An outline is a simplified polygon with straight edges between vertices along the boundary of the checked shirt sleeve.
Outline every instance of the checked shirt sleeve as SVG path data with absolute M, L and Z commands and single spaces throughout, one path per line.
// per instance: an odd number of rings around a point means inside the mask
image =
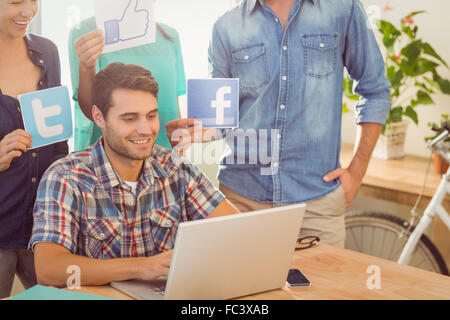
M 185 168 L 184 172 L 186 184 L 185 202 L 187 211 L 188 220 L 194 220 L 206 218 L 225 198 L 221 192 L 215 188 L 211 181 L 195 166 L 191 164 L 185 163 Z
M 79 223 L 79 214 L 77 211 L 77 203 L 74 190 L 61 174 L 54 170 L 49 170 L 44 176 L 41 181 L 38 189 L 37 196 L 33 212 L 34 221 L 32 235 L 29 243 L 29 247 L 32 251 L 34 245 L 39 242 L 49 242 L 56 243 L 65 247 L 75 254 L 77 246 L 77 238 L 80 230 Z

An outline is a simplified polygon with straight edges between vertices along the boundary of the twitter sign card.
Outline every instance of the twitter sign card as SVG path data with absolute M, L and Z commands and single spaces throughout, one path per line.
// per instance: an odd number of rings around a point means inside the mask
M 54 88 L 37 91 L 19 96 L 19 100 L 21 107 L 21 111 L 25 129 L 33 137 L 32 145 L 32 149 L 67 140 L 72 137 L 73 128 L 72 123 L 72 117 L 69 93 L 67 87 L 63 86 Z
M 239 79 L 221 79 L 215 78 L 213 79 L 188 79 L 187 84 L 188 118 L 197 118 L 205 128 L 236 128 L 239 124 Z

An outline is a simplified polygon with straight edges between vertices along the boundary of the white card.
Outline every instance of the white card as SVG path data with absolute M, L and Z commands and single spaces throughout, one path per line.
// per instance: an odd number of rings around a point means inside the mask
M 103 30 L 106 44 L 102 53 L 114 52 L 123 49 L 130 48 L 155 42 L 156 40 L 156 26 L 154 10 L 154 0 L 95 0 L 95 16 L 97 28 Z

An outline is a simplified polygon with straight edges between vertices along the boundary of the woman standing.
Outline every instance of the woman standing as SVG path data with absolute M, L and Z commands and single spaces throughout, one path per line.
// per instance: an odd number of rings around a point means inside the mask
M 27 151 L 31 147 L 32 137 L 24 129 L 18 96 L 27 93 L 60 85 L 60 66 L 58 52 L 56 46 L 47 39 L 27 33 L 28 26 L 37 13 L 39 5 L 38 0 L 0 0 L 0 298 L 9 296 L 16 272 L 26 289 L 36 284 L 36 279 L 32 252 L 27 249 L 33 223 L 32 212 L 38 184 L 45 170 L 56 160 L 66 155 L 68 151 L 67 143 L 63 142 Z
M 91 107 L 92 107 L 90 90 L 94 76 L 110 64 L 116 62 L 139 65 L 151 71 L 159 86 L 158 101 L 160 125 L 160 129 L 157 139 L 156 144 L 167 148 L 171 148 L 166 132 L 166 123 L 179 118 L 178 96 L 186 94 L 186 87 L 184 67 L 179 37 L 175 29 L 164 24 L 157 23 L 156 42 L 148 44 L 104 54 L 102 52 L 105 45 L 104 37 L 101 31 L 96 29 L 95 17 L 91 17 L 83 21 L 72 29 L 69 38 L 69 56 L 71 68 L 71 74 L 75 103 L 75 150 L 81 150 L 94 143 L 101 135 L 100 129 L 92 122 Z

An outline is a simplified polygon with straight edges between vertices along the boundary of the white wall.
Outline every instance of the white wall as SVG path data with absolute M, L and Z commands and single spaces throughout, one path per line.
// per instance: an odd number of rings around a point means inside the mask
M 207 77 L 207 49 L 212 25 L 219 16 L 233 5 L 235 0 L 157 0 L 155 4 L 156 19 L 173 27 L 179 32 L 180 36 L 187 78 Z M 62 84 L 71 87 L 68 54 L 68 35 L 71 27 L 81 20 L 94 15 L 93 0 L 41 0 L 42 29 L 42 35 L 50 39 L 57 44 L 61 58 Z M 180 101 L 184 105 L 184 98 Z
M 156 0 L 156 7 L 157 19 L 176 28 L 180 34 L 187 78 L 198 78 L 207 76 L 207 49 L 210 33 L 210 28 L 215 19 L 234 4 L 236 0 Z M 389 0 L 390 5 L 396 9 L 382 14 L 382 18 L 396 23 L 402 17 L 412 11 L 424 10 L 428 13 L 415 17 L 416 22 L 419 26 L 419 35 L 426 41 L 432 44 L 441 56 L 450 63 L 450 45 L 447 40 L 450 29 L 450 25 L 447 21 L 447 12 L 450 12 L 450 1 L 442 0 Z M 67 47 L 67 37 L 71 25 L 93 14 L 93 0 L 41 0 L 42 26 L 42 34 L 57 43 L 61 58 L 63 83 L 71 88 Z M 422 106 L 417 108 L 420 123 L 418 127 L 411 123 L 408 130 L 406 145 L 406 153 L 424 156 L 429 155 L 423 138 L 429 134 L 428 121 L 438 121 L 441 113 L 450 113 L 450 96 L 440 95 L 435 96 L 436 106 Z M 352 114 L 344 114 L 342 136 L 344 142 L 354 142 L 356 128 Z M 388 0 L 362 0 L 365 7 L 377 5 L 383 8 Z M 450 78 L 450 70 L 443 69 L 441 73 L 444 77 Z M 185 110 L 185 99 L 181 98 L 181 103 L 183 111 Z
M 426 13 L 416 16 L 414 19 L 419 28 L 419 36 L 425 41 L 430 43 L 441 57 L 450 65 L 450 45 L 449 41 L 450 27 L 448 20 L 448 12 L 450 12 L 450 1 L 442 0 L 431 0 L 427 1 L 419 0 L 361 0 L 366 8 L 373 5 L 377 5 L 383 8 L 387 2 L 395 9 L 393 11 L 383 12 L 381 18 L 389 21 L 399 26 L 400 18 L 413 11 L 426 10 Z M 429 153 L 423 138 L 430 135 L 430 130 L 426 123 L 431 122 L 438 122 L 442 113 L 450 113 L 450 96 L 438 94 L 434 97 L 436 104 L 435 106 L 421 106 L 416 109 L 419 116 L 419 127 L 411 122 L 408 129 L 405 150 L 406 154 L 412 154 L 427 157 Z M 343 119 L 342 134 L 343 141 L 348 142 L 354 142 L 356 126 L 355 127 L 353 113 L 344 115 Z M 446 78 L 450 78 L 450 71 L 444 68 L 439 70 L 441 75 Z

